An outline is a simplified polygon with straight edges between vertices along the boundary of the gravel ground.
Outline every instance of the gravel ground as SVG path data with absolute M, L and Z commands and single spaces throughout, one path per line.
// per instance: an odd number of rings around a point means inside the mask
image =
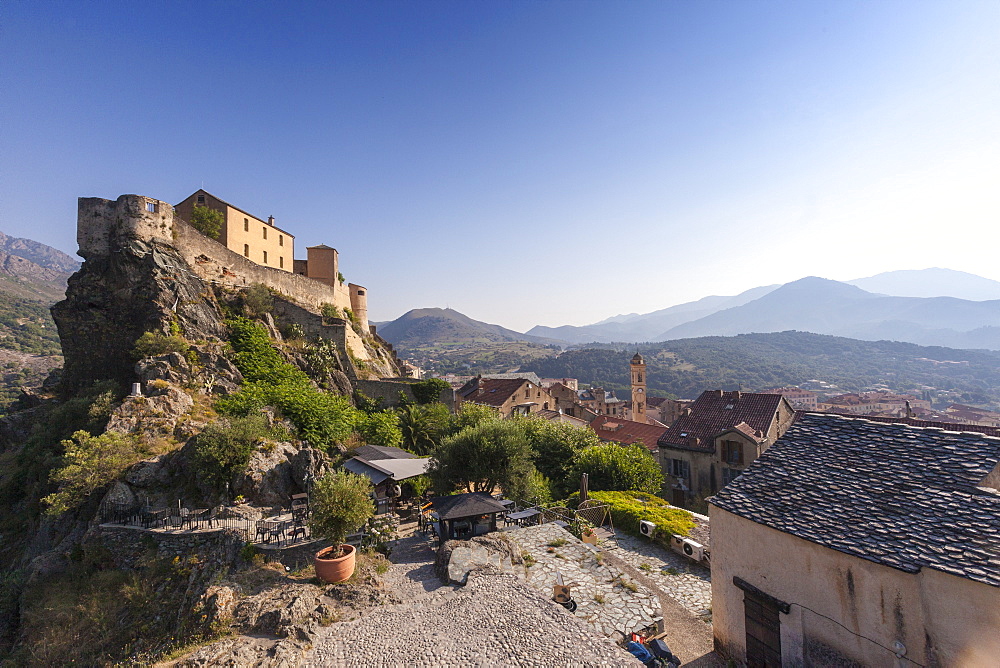
M 495 571 L 474 571 L 465 587 L 443 586 L 433 573 L 434 552 L 422 538 L 414 536 L 398 542 L 392 556 L 393 565 L 384 577 L 386 586 L 396 591 L 405 603 L 373 609 L 354 622 L 332 624 L 316 642 L 305 664 L 311 666 L 428 666 L 523 666 L 527 667 L 586 666 L 641 666 L 633 657 L 607 639 L 596 635 L 586 624 L 523 583 L 517 577 Z

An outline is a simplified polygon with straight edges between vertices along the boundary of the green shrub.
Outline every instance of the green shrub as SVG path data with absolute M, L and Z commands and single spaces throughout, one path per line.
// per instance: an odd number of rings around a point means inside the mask
M 587 447 L 577 453 L 568 467 L 568 471 L 565 486 L 570 489 L 576 486 L 583 472 L 588 474 L 590 488 L 594 490 L 616 491 L 637 490 L 650 493 L 654 493 L 660 490 L 663 482 L 663 474 L 657 462 L 643 445 L 620 445 L 616 443 L 605 443 Z
M 440 395 L 442 391 L 450 389 L 451 386 L 444 380 L 437 378 L 431 378 L 411 385 L 411 389 L 418 404 L 428 404 L 440 401 Z
M 312 512 L 309 522 L 310 532 L 316 537 L 328 540 L 337 545 L 344 543 L 348 535 L 360 529 L 374 514 L 374 506 L 370 496 L 373 490 L 371 482 L 367 477 L 336 469 L 316 481 L 311 492 L 310 501 Z
M 59 485 L 59 490 L 43 498 L 47 514 L 59 515 L 78 506 L 92 493 L 113 481 L 129 467 L 143 458 L 148 453 L 134 437 L 108 431 L 100 436 L 94 436 L 83 430 L 74 433 L 72 439 L 61 442 L 65 452 L 61 465 L 52 472 L 51 480 Z
M 194 439 L 192 456 L 198 470 L 198 475 L 204 477 L 216 490 L 224 491 L 235 475 L 245 471 L 260 440 L 268 436 L 267 419 L 263 416 L 258 414 L 219 420 L 210 424 Z
M 218 241 L 221 233 L 224 217 L 222 213 L 213 209 L 203 206 L 193 206 L 190 224 L 205 236 Z
M 133 356 L 139 359 L 164 355 L 173 352 L 184 354 L 189 350 L 190 344 L 180 335 L 166 335 L 156 332 L 146 332 L 137 339 L 133 351 Z
M 258 283 L 250 286 L 243 294 L 243 299 L 245 311 L 251 316 L 256 317 L 262 317 L 267 313 L 273 312 L 273 295 L 269 288 L 262 284 Z
M 640 519 L 655 523 L 654 540 L 668 548 L 671 534 L 685 536 L 694 525 L 691 513 L 683 509 L 672 506 L 663 499 L 651 494 L 635 491 L 595 491 L 588 494 L 589 498 L 609 505 L 611 515 L 615 528 L 631 535 L 640 536 L 639 525 Z M 569 497 L 568 503 L 575 508 L 579 501 L 579 491 Z
M 368 444 L 386 447 L 398 447 L 402 444 L 403 438 L 398 416 L 393 411 L 383 411 L 371 413 L 367 413 L 360 411 L 353 411 L 354 421 L 353 425 L 354 429 L 364 441 Z
M 341 318 L 341 314 L 339 308 L 333 304 L 329 303 L 324 303 L 321 307 L 321 315 L 325 318 L 333 319 L 337 319 Z
M 263 326 L 245 318 L 236 318 L 228 322 L 231 334 L 230 342 L 235 352 L 234 361 L 244 376 L 245 382 L 240 391 L 218 401 L 215 406 L 220 412 L 230 415 L 247 415 L 268 406 L 276 407 L 296 428 L 299 437 L 318 447 L 325 447 L 347 439 L 353 431 L 355 410 L 346 397 L 328 394 L 315 387 L 305 373 L 285 360 L 272 345 Z

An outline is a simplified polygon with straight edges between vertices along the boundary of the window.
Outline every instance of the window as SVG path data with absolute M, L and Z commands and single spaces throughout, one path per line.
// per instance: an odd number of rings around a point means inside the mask
M 247 218 L 244 218 L 244 231 L 247 232 L 249 231 L 249 222 Z
M 283 257 L 281 256 L 279 256 L 279 268 L 284 268 L 284 264 Z
M 283 235 L 280 235 L 279 233 L 279 246 L 283 246 Z
M 362 296 L 365 295 L 365 291 L 363 290 L 357 290 L 357 294 L 358 296 Z
M 669 459 L 670 463 L 669 470 L 671 475 L 676 478 L 681 479 L 686 481 L 690 474 L 690 463 L 684 460 L 676 459 Z
M 740 442 L 727 440 L 722 442 L 723 457 L 723 461 L 731 465 L 743 465 L 743 446 Z
M 245 257 L 249 258 L 249 246 L 248 244 L 244 244 L 244 249 L 243 253 Z
M 641 372 L 637 374 L 637 382 L 639 383 L 643 383 L 642 374 Z
M 723 486 L 727 485 L 737 478 L 743 471 L 739 469 L 735 469 L 727 468 L 723 467 L 722 472 L 722 482 Z
M 205 203 L 205 195 L 201 194 L 197 196 L 197 204 L 201 205 Z
M 156 202 L 148 201 L 146 203 L 146 211 L 152 213 L 156 213 L 157 211 L 157 206 Z
M 263 251 L 263 263 L 266 264 L 267 264 L 268 260 L 268 256 L 267 251 Z
M 263 232 L 263 239 L 267 239 L 267 228 L 265 227 L 262 228 Z

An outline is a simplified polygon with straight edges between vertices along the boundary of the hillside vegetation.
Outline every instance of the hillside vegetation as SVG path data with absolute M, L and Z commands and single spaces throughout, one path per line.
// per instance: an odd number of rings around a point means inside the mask
M 897 390 L 919 389 L 921 385 L 960 392 L 966 402 L 986 403 L 1000 399 L 1000 351 L 961 350 L 887 341 L 866 341 L 802 332 L 788 332 L 685 339 L 637 346 L 647 362 L 648 386 L 652 394 L 692 398 L 705 389 L 735 389 L 756 390 L 786 385 L 797 385 L 811 379 L 818 379 L 837 385 L 844 391 L 857 391 L 881 382 Z M 535 372 L 541 377 L 576 377 L 584 384 L 590 383 L 616 389 L 628 389 L 628 361 L 637 347 L 623 345 L 619 347 L 612 345 L 567 351 L 560 355 L 525 363 L 522 370 Z M 962 362 L 969 364 L 937 364 L 928 360 Z

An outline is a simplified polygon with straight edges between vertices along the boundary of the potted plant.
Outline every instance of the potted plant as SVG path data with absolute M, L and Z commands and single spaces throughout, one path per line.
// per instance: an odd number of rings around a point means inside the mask
M 329 473 L 315 482 L 310 499 L 312 513 L 309 522 L 311 534 L 318 538 L 332 541 L 332 545 L 315 554 L 314 565 L 317 577 L 326 582 L 332 583 L 345 581 L 353 574 L 356 558 L 355 546 L 345 543 L 347 536 L 361 527 L 374 515 L 374 506 L 371 499 L 372 485 L 367 477 L 339 470 Z

